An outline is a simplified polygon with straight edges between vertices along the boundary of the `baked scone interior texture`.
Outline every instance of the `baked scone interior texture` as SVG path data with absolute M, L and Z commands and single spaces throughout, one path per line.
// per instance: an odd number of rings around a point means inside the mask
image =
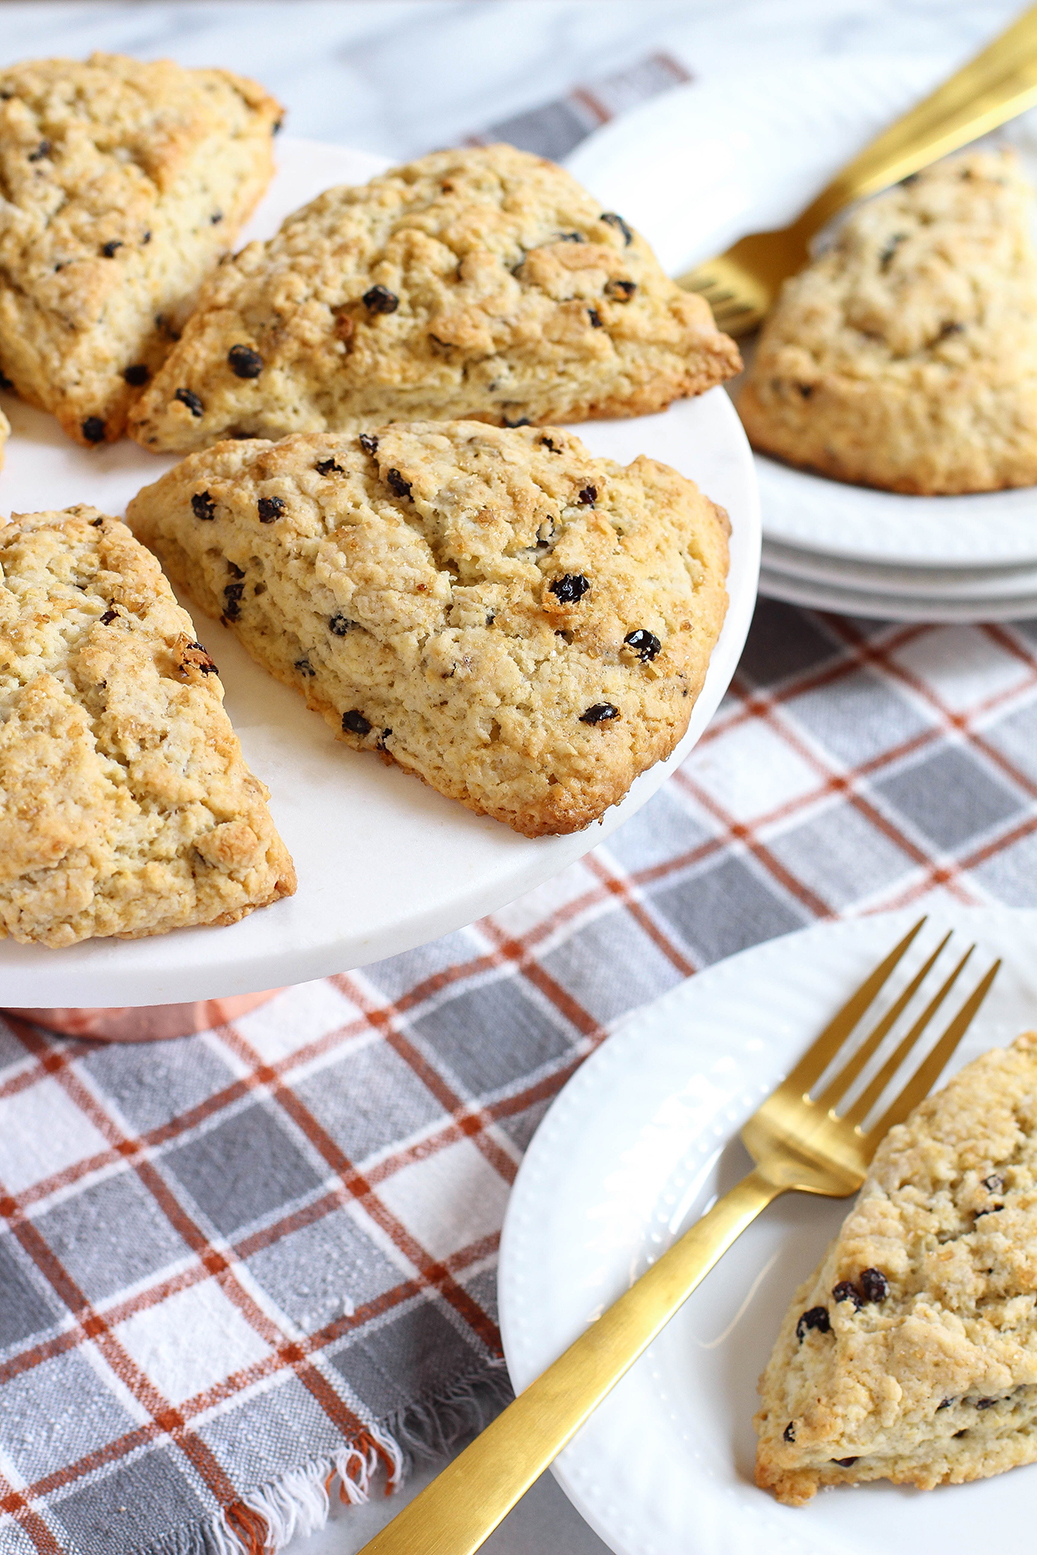
M 221 70 L 186 70 L 170 61 L 147 63 L 116 55 L 94 54 L 85 63 L 55 58 L 0 69 L 0 368 L 24 399 L 55 414 L 67 434 L 86 446 L 121 435 L 129 408 L 170 348 L 203 278 L 233 244 L 239 229 L 263 192 L 273 171 L 272 131 L 282 115 L 280 105 L 255 83 Z
M 1033 244 L 1034 196 L 1013 152 L 973 152 L 941 162 L 861 206 L 844 221 L 828 251 L 785 285 L 764 330 L 737 407 L 754 447 L 835 478 L 908 493 L 949 494 L 1037 484 L 1037 255 Z
M 591 456 L 574 435 L 557 429 L 497 429 L 478 422 L 394 424 L 369 434 L 301 434 L 278 442 L 228 442 L 188 458 L 131 502 L 127 520 L 204 610 L 231 625 L 255 660 L 301 692 L 351 746 L 381 751 L 438 790 L 529 835 L 579 830 L 620 799 L 638 773 L 669 753 L 684 733 L 726 611 L 727 519 L 688 479 L 643 456 L 627 467 Z
M 133 412 L 130 432 L 147 448 L 188 452 L 243 433 L 273 438 L 297 432 L 356 429 L 389 421 L 476 417 L 500 426 L 634 415 L 661 410 L 675 398 L 699 393 L 737 372 L 741 362 L 733 342 L 715 328 L 709 306 L 668 279 L 645 241 L 617 214 L 606 211 L 567 173 L 548 160 L 503 145 L 437 152 L 356 187 L 333 188 L 288 218 L 273 240 L 251 244 L 214 274 L 169 361 Z
M 797 1291 L 761 1382 L 757 1481 L 790 1505 L 803 1504 L 819 1486 L 884 1478 L 926 1488 L 983 1477 L 1037 1459 L 1037 1035 L 1030 1033 L 973 1061 L 882 1141 L 857 1201 L 819 1268 Z
M 0 936 L 62 947 L 91 936 L 141 936 L 195 924 L 227 924 L 295 889 L 294 870 L 268 812 L 266 787 L 249 771 L 223 705 L 223 691 L 214 664 L 196 640 L 191 618 L 178 604 L 156 561 L 123 524 L 87 506 L 15 517 L 0 534 Z

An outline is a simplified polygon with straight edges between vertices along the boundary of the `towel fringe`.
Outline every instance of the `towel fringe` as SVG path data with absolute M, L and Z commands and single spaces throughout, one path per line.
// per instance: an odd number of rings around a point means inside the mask
M 337 1479 L 340 1500 L 358 1505 L 368 1501 L 378 1469 L 384 1469 L 386 1495 L 399 1488 L 415 1460 L 442 1456 L 461 1438 L 480 1431 L 512 1396 L 503 1362 L 493 1361 L 490 1370 L 459 1381 L 431 1401 L 405 1406 L 331 1455 L 320 1458 L 242 1496 L 207 1523 L 190 1531 L 181 1529 L 175 1543 L 175 1555 L 272 1555 L 297 1535 L 307 1535 L 325 1526 L 330 1510 L 330 1493 Z M 161 1539 L 147 1555 L 173 1555 L 173 1547 Z

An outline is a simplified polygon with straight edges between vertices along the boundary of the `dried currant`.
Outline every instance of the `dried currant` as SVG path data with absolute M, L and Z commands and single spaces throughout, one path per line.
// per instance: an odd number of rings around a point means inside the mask
M 510 429 L 515 429 L 526 426 L 531 425 L 531 420 L 527 417 L 522 417 L 515 420 L 510 420 L 504 417 L 503 422 L 504 427 Z
M 210 225 L 218 225 L 224 220 L 222 211 L 215 211 L 210 217 Z
M 406 481 L 399 470 L 391 467 L 386 474 L 386 481 L 391 490 L 398 496 L 404 498 L 412 498 L 412 487 L 410 482 Z
M 294 667 L 302 674 L 309 677 L 313 677 L 315 672 L 307 656 L 295 661 Z
M 630 300 L 637 288 L 634 281 L 623 278 L 611 278 L 604 287 L 604 294 L 611 299 L 618 302 L 626 302 Z
M 623 234 L 625 245 L 629 246 L 633 240 L 633 234 L 629 226 L 621 216 L 613 212 L 602 213 L 601 220 L 619 230 Z
M 826 1307 L 818 1305 L 803 1312 L 797 1322 L 796 1329 L 797 1337 L 801 1343 L 807 1331 L 814 1328 L 820 1333 L 829 1333 L 831 1327 L 829 1314 Z
M 208 490 L 194 494 L 191 499 L 192 510 L 197 519 L 210 521 L 215 519 L 215 504 Z
M 109 258 L 114 257 L 116 251 L 124 245 L 122 241 L 113 239 L 103 243 L 101 251 L 104 257 Z
M 660 651 L 662 646 L 659 638 L 653 633 L 643 628 L 638 628 L 625 635 L 624 642 L 643 662 L 648 662 L 654 659 Z
M 89 442 L 95 444 L 102 442 L 105 435 L 105 425 L 103 419 L 97 416 L 88 416 L 81 424 L 81 428 L 84 438 Z
M 286 503 L 281 497 L 262 497 L 258 499 L 257 508 L 260 521 L 265 524 L 271 523 L 283 516 L 286 510 Z
M 549 591 L 554 594 L 560 603 L 565 604 L 575 603 L 581 599 L 591 586 L 589 581 L 583 574 L 564 574 L 549 585 Z
M 555 444 L 551 438 L 547 436 L 543 436 L 538 440 L 541 446 L 545 447 L 551 452 L 560 454 L 563 451 Z
M 149 380 L 150 375 L 148 367 L 144 364 L 134 364 L 125 368 L 123 372 L 124 381 L 130 386 L 143 387 Z
M 882 1272 L 872 1266 L 862 1271 L 859 1277 L 859 1286 L 865 1302 L 872 1303 L 880 1303 L 885 1300 L 888 1293 L 888 1281 Z
M 1002 1174 L 994 1173 L 983 1179 L 983 1185 L 991 1192 L 998 1192 L 1003 1191 L 1004 1185 L 1004 1178 Z
M 360 433 L 358 439 L 361 447 L 364 452 L 372 456 L 376 454 L 379 444 L 378 438 L 372 434 Z
M 580 721 L 592 726 L 602 722 L 610 721 L 619 717 L 619 709 L 612 704 L 606 703 L 602 703 L 593 705 L 580 715 Z
M 979 1410 L 986 1410 L 994 1406 L 1001 1401 L 998 1397 L 984 1397 L 976 1400 L 976 1408 Z
M 28 155 L 28 162 L 35 163 L 40 161 L 49 155 L 52 149 L 51 141 L 43 138 L 38 144 L 35 150 Z
M 0 390 L 10 390 L 14 387 L 13 383 L 1 369 L 0 371 Z
M 353 709 L 344 713 L 342 717 L 342 727 L 344 732 L 351 732 L 359 736 L 366 736 L 370 731 L 372 726 L 369 721 L 359 710 Z
M 223 592 L 225 601 L 224 612 L 226 619 L 233 621 L 240 616 L 240 601 L 244 592 L 245 583 L 235 582 L 226 586 Z
M 186 406 L 194 417 L 199 418 L 204 414 L 204 406 L 198 395 L 188 388 L 177 388 L 173 398 Z
M 118 618 L 118 613 L 113 607 L 109 607 L 99 619 L 99 624 L 106 625 L 110 623 Z
M 560 233 L 558 241 L 576 243 L 584 243 L 586 240 L 584 236 L 577 231 L 566 232 Z
M 348 633 L 353 623 L 346 617 L 339 613 L 329 619 L 329 628 L 333 635 L 342 637 Z
M 371 314 L 390 314 L 396 311 L 399 305 L 399 298 L 382 284 L 375 284 L 363 296 L 362 300 L 364 305 Z
M 318 461 L 315 467 L 317 472 L 322 476 L 328 476 L 334 473 L 344 473 L 343 469 L 333 457 L 329 459 Z
M 594 484 L 589 484 L 581 489 L 578 494 L 578 503 L 581 505 L 592 505 L 596 502 L 598 493 L 597 488 Z
M 842 1458 L 833 1458 L 830 1461 L 841 1467 L 847 1468 L 854 1465 L 858 1460 L 858 1456 L 850 1456 Z
M 789 1421 L 783 1432 L 783 1440 L 791 1444 L 795 1442 L 795 1436 L 794 1421 Z
M 263 370 L 264 360 L 258 351 L 244 344 L 236 344 L 229 349 L 227 360 L 232 372 L 240 379 L 249 380 L 256 379 Z
M 855 1285 L 849 1280 L 839 1281 L 832 1291 L 833 1299 L 838 1303 L 845 1300 L 852 1301 L 855 1310 L 859 1310 L 863 1303 L 862 1298 Z
M 588 316 L 592 327 L 599 328 L 604 327 L 601 317 L 597 310 L 593 308 L 588 308 Z

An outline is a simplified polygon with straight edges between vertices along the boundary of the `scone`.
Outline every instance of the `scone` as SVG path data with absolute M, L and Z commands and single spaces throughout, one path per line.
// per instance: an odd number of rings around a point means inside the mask
M 741 363 L 734 343 L 716 329 L 708 305 L 669 281 L 645 241 L 616 214 L 607 212 L 566 172 L 545 159 L 503 145 L 438 152 L 356 187 L 333 188 L 290 217 L 270 242 L 251 244 L 211 278 L 180 342 L 130 418 L 131 435 L 154 451 L 190 451 L 235 436 L 281 437 L 296 432 L 354 430 L 395 420 L 474 418 L 502 426 L 636 415 L 661 410 L 675 398 L 699 393 L 735 373 Z
M 1035 199 L 1012 154 L 971 153 L 939 163 L 864 205 L 846 220 L 831 248 L 783 287 L 737 405 L 753 447 L 837 479 L 908 493 L 963 493 L 1037 484 L 1037 257 L 1031 235 Z
M 191 925 L 228 923 L 295 890 L 294 867 L 268 813 L 265 787 L 250 773 L 222 704 L 223 693 L 216 670 L 155 560 L 122 523 L 86 506 L 16 517 L 0 531 L 0 936 L 63 947 L 91 936 L 144 936 Z
M 591 456 L 573 435 L 554 429 L 497 429 L 478 422 L 396 424 L 365 434 L 300 434 L 278 442 L 227 442 L 189 458 L 132 500 L 127 520 L 207 613 L 222 616 L 257 661 L 301 694 L 352 747 L 380 751 L 445 794 L 530 836 L 581 829 L 621 798 L 638 773 L 669 754 L 684 732 L 726 610 L 727 517 L 674 470 L 641 456 L 627 467 Z
M 271 138 L 281 115 L 280 105 L 255 83 L 221 70 L 185 70 L 170 61 L 147 63 L 116 55 L 95 54 L 84 63 L 59 58 L 0 68 L 0 368 L 25 400 L 55 414 L 66 434 L 86 446 L 121 436 L 129 408 L 167 353 L 203 279 L 231 245 L 273 173 Z
M 881 1143 L 857 1201 L 820 1267 L 796 1294 L 761 1382 L 756 1481 L 791 1506 L 808 1501 L 819 1486 L 886 1479 L 923 1488 L 989 1476 L 1037 1457 L 1037 1033 L 1031 1033 L 970 1063 Z
M 4 445 L 10 434 L 10 425 L 2 411 L 0 411 L 0 467 L 2 469 L 4 453 Z

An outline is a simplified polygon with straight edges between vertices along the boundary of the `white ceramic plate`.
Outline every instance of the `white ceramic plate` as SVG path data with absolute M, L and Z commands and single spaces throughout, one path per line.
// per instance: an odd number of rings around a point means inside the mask
M 617 209 L 647 233 L 670 272 L 676 274 L 724 249 L 740 235 L 789 222 L 847 159 L 944 76 L 955 63 L 943 58 L 862 57 L 756 68 L 740 77 L 680 87 L 600 129 L 574 152 L 567 165 L 609 207 Z M 757 456 L 765 538 L 879 564 L 946 568 L 1037 562 L 1037 489 L 957 497 L 909 497 L 834 482 Z M 1004 132 L 1017 146 L 1032 177 L 1037 173 L 1037 117 L 1030 113 Z
M 935 603 L 959 601 L 1003 599 L 1007 602 L 1037 595 L 1037 567 L 1030 565 L 1009 568 L 935 569 L 918 568 L 902 569 L 862 563 L 765 540 L 762 549 L 762 562 L 770 571 L 817 583 L 893 596 L 902 596 L 919 600 L 930 599 Z
M 227 928 L 186 930 L 136 941 L 95 940 L 60 951 L 0 943 L 0 1006 L 130 1005 L 203 999 L 299 982 L 380 959 L 458 928 L 540 884 L 593 847 L 640 807 L 688 753 L 718 705 L 738 662 L 755 603 L 760 543 L 759 512 L 752 458 L 731 403 L 720 389 L 649 418 L 582 425 L 575 430 L 593 452 L 627 462 L 643 452 L 674 465 L 729 511 L 732 524 L 729 611 L 687 734 L 669 761 L 643 774 L 604 820 L 573 836 L 529 840 L 469 811 L 371 756 L 357 756 L 335 741 L 324 721 L 251 662 L 229 632 L 200 616 L 195 622 L 220 668 L 230 714 L 250 765 L 270 785 L 273 816 L 296 862 L 298 894 Z M 120 515 L 138 487 L 159 477 L 174 461 L 155 457 L 128 441 L 97 450 L 81 450 L 63 438 L 52 419 L 3 396 L 13 429 L 0 479 L 0 504 L 5 512 L 59 508 L 83 500 Z M 280 171 L 245 236 L 269 236 L 287 213 L 332 183 L 364 181 L 386 163 L 367 154 L 287 138 L 279 148 Z
M 505 1353 L 512 1381 L 520 1391 L 749 1166 L 737 1131 L 858 983 L 919 915 L 910 910 L 814 928 L 753 948 L 698 975 L 628 1020 L 576 1074 L 552 1106 L 525 1155 L 508 1207 L 501 1248 L 499 1295 Z M 776 1202 L 738 1241 L 556 1461 L 555 1473 L 579 1511 L 618 1555 L 950 1555 L 996 1547 L 1015 1555 L 1031 1548 L 1037 1466 L 997 1478 L 922 1494 L 881 1484 L 823 1492 L 804 1509 L 783 1508 L 752 1484 L 756 1384 L 794 1289 L 820 1258 L 849 1204 L 790 1194 Z M 1037 1021 L 1037 912 L 946 907 L 934 909 L 922 937 L 928 948 L 948 926 L 959 931 L 952 943 L 977 941 L 976 976 L 999 954 L 1005 964 L 951 1067 L 1009 1040 Z
M 942 598 L 869 588 L 854 588 L 803 578 L 765 564 L 761 567 L 759 587 L 761 595 L 798 605 L 866 618 L 909 622 L 955 623 L 1024 620 L 1037 618 L 1037 589 L 1028 594 L 1005 596 L 1001 594 L 977 595 L 970 598 Z

